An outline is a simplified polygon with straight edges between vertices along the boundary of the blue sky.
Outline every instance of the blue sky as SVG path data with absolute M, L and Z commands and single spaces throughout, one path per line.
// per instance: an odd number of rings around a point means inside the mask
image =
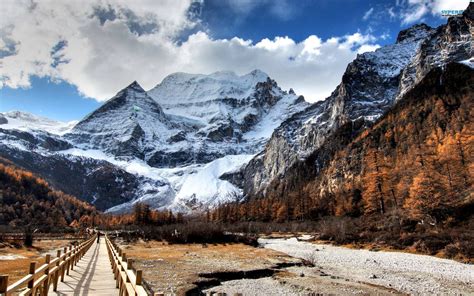
M 7 0 L 1 8 L 0 53 L 0 111 L 20 110 L 64 121 L 80 119 L 133 80 L 137 80 L 147 89 L 157 84 L 167 75 L 176 71 L 209 73 L 220 70 L 234 70 L 241 75 L 257 67 L 266 72 L 285 88 L 291 87 L 311 101 L 323 99 L 337 84 L 346 66 L 358 53 L 394 42 L 399 30 L 423 21 L 432 26 L 438 26 L 447 20 L 438 14 L 442 8 L 456 9 L 467 4 L 470 0 L 399 0 L 395 1 L 327 0 L 302 0 L 298 1 L 270 0 L 211 0 L 195 1 L 187 0 L 141 1 L 109 0 L 62 3 L 42 2 L 34 6 L 20 1 Z M 36 26 L 30 26 L 26 20 L 36 20 Z M 52 17 L 45 17 L 50 12 Z

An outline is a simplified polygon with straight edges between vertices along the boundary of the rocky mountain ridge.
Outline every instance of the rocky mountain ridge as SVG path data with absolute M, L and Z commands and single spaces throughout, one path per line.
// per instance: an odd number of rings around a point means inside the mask
M 208 75 L 172 74 L 150 92 L 146 91 L 135 81 L 72 127 L 63 128 L 61 133 L 45 128 L 45 124 L 32 125 L 34 116 L 23 113 L 16 117 L 26 119 L 23 123 L 12 124 L 9 112 L 3 116 L 7 122 L 0 126 L 0 155 L 44 177 L 56 187 L 90 202 L 100 209 L 114 211 L 125 211 L 131 208 L 131 204 L 139 200 L 151 204 L 154 208 L 169 207 L 183 211 L 210 206 L 240 195 L 240 190 L 227 181 L 219 179 L 221 175 L 238 169 L 249 160 L 251 156 L 260 151 L 276 126 L 293 114 L 303 109 L 308 105 L 301 96 L 281 90 L 275 81 L 261 71 L 257 70 L 241 77 L 229 72 L 219 72 Z M 50 126 L 63 124 L 44 120 Z M 203 184 L 207 184 L 206 188 L 198 188 Z M 19 126 L 30 126 L 20 130 Z
M 244 189 L 244 195 L 250 198 L 265 196 L 268 188 L 284 179 L 287 171 L 305 161 L 309 155 L 313 154 L 342 127 L 348 125 L 353 126 L 353 133 L 357 133 L 371 125 L 422 79 L 430 69 L 444 65 L 449 62 L 465 60 L 474 56 L 473 43 L 473 26 L 472 13 L 474 5 L 473 2 L 461 17 L 450 17 L 447 24 L 435 29 L 423 24 L 414 26 L 399 33 L 396 44 L 386 46 L 372 52 L 362 54 L 349 64 L 342 78 L 342 82 L 326 100 L 314 104 L 303 111 L 294 115 L 277 128 L 263 151 L 250 162 L 240 174 L 238 182 Z M 316 170 L 322 169 L 323 161 L 315 159 Z

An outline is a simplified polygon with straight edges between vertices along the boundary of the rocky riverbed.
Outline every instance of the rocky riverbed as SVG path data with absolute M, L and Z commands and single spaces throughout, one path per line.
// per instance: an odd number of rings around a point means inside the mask
M 262 247 L 285 253 L 293 257 L 301 258 L 311 262 L 315 266 L 294 266 L 280 270 L 272 276 L 256 279 L 245 279 L 222 282 L 220 286 L 206 290 L 206 292 L 224 292 L 228 294 L 239 293 L 246 295 L 305 295 L 316 293 L 345 295 L 354 294 L 374 294 L 383 295 L 388 294 L 435 295 L 474 295 L 474 266 L 436 257 L 398 252 L 359 250 L 323 244 L 301 241 L 295 238 L 283 239 L 259 239 Z

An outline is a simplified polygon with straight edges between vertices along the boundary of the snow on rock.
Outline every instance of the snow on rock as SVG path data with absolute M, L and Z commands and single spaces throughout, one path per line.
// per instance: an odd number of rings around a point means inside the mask
M 0 128 L 5 129 L 12 129 L 24 131 L 37 131 L 39 130 L 48 132 L 53 134 L 62 135 L 70 131 L 77 123 L 77 121 L 64 122 L 53 120 L 48 118 L 35 115 L 27 112 L 17 111 L 11 111 L 7 112 L 0 113 Z
M 472 59 L 468 59 L 460 61 L 459 63 L 463 64 L 473 69 L 474 69 L 474 58 L 470 58 Z
M 127 172 L 135 175 L 145 177 L 140 188 L 141 195 L 135 199 L 128 203 L 116 206 L 108 210 L 108 212 L 124 212 L 128 210 L 137 202 L 143 202 L 149 204 L 155 208 L 160 208 L 164 207 L 186 212 L 197 208 L 208 207 L 212 207 L 222 202 L 233 200 L 237 196 L 241 194 L 240 190 L 229 182 L 220 178 L 223 174 L 233 172 L 239 169 L 251 159 L 254 155 L 229 155 L 204 165 L 194 165 L 177 168 L 155 168 L 150 166 L 144 161 L 137 159 L 121 159 L 100 150 L 86 150 L 74 148 L 59 152 L 60 154 L 106 161 L 123 169 Z
M 82 148 L 91 149 L 99 149 L 119 155 L 134 156 L 143 154 L 149 144 L 165 144 L 168 137 L 178 132 L 179 125 L 174 126 L 165 115 L 159 105 L 151 98 L 146 93 L 138 83 L 134 82 L 78 123 L 67 137 Z
M 259 82 L 264 82 L 269 78 L 267 74 L 259 70 L 255 70 L 245 75 L 239 76 L 230 71 L 220 71 L 209 75 L 181 73 L 175 73 L 168 76 L 159 84 L 148 92 L 159 103 L 164 106 L 177 105 L 191 102 L 195 103 L 200 102 L 204 102 L 227 97 L 229 98 L 244 99 L 251 95 L 255 86 Z
M 263 148 L 276 127 L 291 116 L 307 107 L 308 103 L 291 91 L 287 92 L 279 88 L 277 83 L 260 70 L 256 70 L 240 77 L 232 72 L 218 72 L 208 75 L 177 73 L 169 76 L 148 93 L 136 81 L 130 84 L 74 126 L 19 112 L 0 114 L 0 139 L 2 143 L 25 153 L 29 151 L 48 158 L 58 155 L 73 162 L 78 161 L 87 165 L 88 160 L 103 161 L 135 176 L 138 181 L 137 187 L 132 189 L 136 196 L 126 198 L 127 202 L 108 209 L 112 212 L 129 210 L 137 202 L 146 202 L 154 208 L 171 208 L 183 211 L 204 207 L 212 207 L 221 202 L 238 197 L 243 193 L 228 181 L 220 179 L 221 175 L 239 169 Z M 29 133 L 1 132 L 2 128 L 23 130 Z M 89 198 L 97 204 L 101 196 L 94 195 Z M 56 135 L 44 133 L 53 131 Z M 113 200 L 113 196 L 106 199 Z
M 138 189 L 141 193 L 130 202 L 110 209 L 108 211 L 124 211 L 137 201 L 145 202 L 156 208 L 169 207 L 185 211 L 202 207 L 212 207 L 221 202 L 238 197 L 243 193 L 228 181 L 219 179 L 221 175 L 240 168 L 250 160 L 251 156 L 261 151 L 276 127 L 291 116 L 309 105 L 304 99 L 291 92 L 284 91 L 262 71 L 256 70 L 240 77 L 232 72 L 218 72 L 208 75 L 177 73 L 169 76 L 153 89 L 147 92 L 135 81 L 78 123 L 73 130 L 64 136 L 74 147 L 61 153 L 73 156 L 104 160 L 130 173 L 143 178 Z
M 224 157 L 213 161 L 196 170 L 196 173 L 187 175 L 176 196 L 175 204 L 187 204 L 191 206 L 211 206 L 228 201 L 235 201 L 235 197 L 241 195 L 241 191 L 229 182 L 225 180 L 221 180 L 219 177 L 226 173 L 237 171 L 251 159 L 254 155 L 228 155 Z
M 217 72 L 209 75 L 178 73 L 170 75 L 148 93 L 152 97 L 162 106 L 165 113 L 195 120 L 203 125 L 197 133 L 205 135 L 212 141 L 221 141 L 222 133 L 232 133 L 234 138 L 243 138 L 234 144 L 240 146 L 242 151 L 254 153 L 263 148 L 264 143 L 279 124 L 308 105 L 303 99 L 292 92 L 289 93 L 280 89 L 276 83 L 265 73 L 259 70 L 255 70 L 245 75 L 239 76 L 232 72 Z

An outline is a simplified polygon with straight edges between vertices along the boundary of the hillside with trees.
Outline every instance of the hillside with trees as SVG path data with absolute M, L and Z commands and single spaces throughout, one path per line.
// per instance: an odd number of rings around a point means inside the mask
M 79 200 L 72 196 L 56 190 L 52 189 L 47 182 L 42 179 L 37 177 L 30 172 L 23 170 L 13 165 L 4 159 L 0 159 L 0 225 L 12 228 L 34 227 L 43 230 L 50 230 L 54 227 L 55 229 L 63 227 L 79 225 L 79 221 L 86 221 L 97 215 L 96 209 L 88 203 Z
M 460 64 L 450 64 L 444 69 L 438 68 L 431 71 L 420 83 L 369 129 L 359 133 L 355 132 L 359 123 L 350 123 L 340 129 L 338 135 L 327 142 L 306 161 L 297 164 L 289 174 L 271 185 L 264 198 L 249 198 L 248 202 L 224 205 L 212 213 L 212 220 L 229 222 L 240 221 L 250 221 L 329 220 L 321 217 L 342 217 L 352 225 L 338 225 L 339 230 L 347 226 L 347 233 L 352 226 L 356 235 L 348 240 L 373 240 L 379 232 L 388 233 L 403 240 L 404 235 L 411 233 L 421 233 L 445 236 L 444 241 L 463 240 L 462 236 L 472 235 L 474 200 L 473 188 L 474 162 L 474 77 L 472 69 Z M 472 229 L 469 231 L 449 232 L 453 229 Z

